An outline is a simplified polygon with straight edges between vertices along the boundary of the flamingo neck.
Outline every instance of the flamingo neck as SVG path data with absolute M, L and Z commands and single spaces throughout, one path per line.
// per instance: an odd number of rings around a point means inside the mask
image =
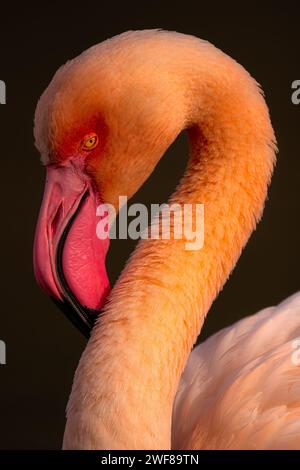
M 274 150 L 271 145 L 273 134 L 264 100 L 248 75 L 239 73 L 235 69 L 227 75 L 228 84 L 211 80 L 203 93 L 203 82 L 191 95 L 202 93 L 201 106 L 197 107 L 191 97 L 189 133 L 190 143 L 190 162 L 180 185 L 172 197 L 172 202 L 204 204 L 205 215 L 204 246 L 200 251 L 186 251 L 184 240 L 142 240 L 112 291 L 106 311 L 96 326 L 78 368 L 68 410 L 69 416 L 64 444 L 66 448 L 129 449 L 171 449 L 172 407 L 181 374 L 212 302 L 233 268 L 262 211 L 274 159 Z

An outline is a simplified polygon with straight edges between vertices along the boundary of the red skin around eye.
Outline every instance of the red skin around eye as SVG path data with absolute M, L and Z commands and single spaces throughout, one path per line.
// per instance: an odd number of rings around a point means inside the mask
M 79 127 L 74 128 L 63 136 L 60 142 L 54 143 L 54 149 L 50 162 L 59 164 L 67 161 L 73 158 L 86 157 L 90 158 L 95 155 L 100 155 L 104 150 L 107 139 L 108 131 L 107 127 L 103 119 L 99 116 L 92 118 Z M 92 134 L 96 134 L 98 138 L 98 144 L 94 149 L 88 150 L 82 148 L 83 142 Z

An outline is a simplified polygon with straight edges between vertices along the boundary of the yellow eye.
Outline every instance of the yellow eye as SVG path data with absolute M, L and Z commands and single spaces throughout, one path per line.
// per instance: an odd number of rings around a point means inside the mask
M 90 134 L 84 139 L 83 144 L 83 149 L 87 150 L 91 150 L 95 148 L 98 144 L 98 136 L 95 134 Z

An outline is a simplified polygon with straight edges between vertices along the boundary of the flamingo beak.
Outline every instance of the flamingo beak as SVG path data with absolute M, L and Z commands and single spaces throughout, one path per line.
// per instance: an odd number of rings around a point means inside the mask
M 40 286 L 55 302 L 72 322 L 85 336 L 89 336 L 97 315 L 104 303 L 110 287 L 105 268 L 105 259 L 109 244 L 109 239 L 101 240 L 97 238 L 96 231 L 97 222 L 96 213 L 100 200 L 89 181 L 81 177 L 73 167 L 62 167 L 56 168 L 48 166 L 44 195 L 36 229 L 34 245 L 34 268 L 36 280 Z

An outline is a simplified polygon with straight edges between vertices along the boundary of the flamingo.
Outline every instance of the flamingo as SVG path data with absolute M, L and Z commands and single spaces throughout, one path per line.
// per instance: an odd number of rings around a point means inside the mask
M 219 332 L 193 349 L 195 342 L 212 303 L 234 267 L 248 239 L 261 216 L 275 160 L 276 144 L 267 106 L 258 85 L 242 66 L 209 43 L 189 35 L 159 30 L 127 32 L 92 47 L 60 68 L 38 102 L 35 118 L 35 142 L 47 171 L 45 191 L 37 226 L 34 247 L 34 264 L 37 281 L 89 340 L 77 368 L 67 409 L 67 420 L 63 443 L 63 449 L 294 449 L 300 448 L 300 375 L 297 361 L 293 361 L 300 335 L 300 293 L 296 294 L 274 307 L 267 308 Z M 96 209 L 103 201 L 117 207 L 119 195 L 132 196 L 148 177 L 166 150 L 183 129 L 189 135 L 190 155 L 187 169 L 171 198 L 172 203 L 203 203 L 205 207 L 205 242 L 201 250 L 186 250 L 183 239 L 155 239 L 141 240 L 114 286 L 111 290 L 104 265 L 109 241 L 96 238 Z

